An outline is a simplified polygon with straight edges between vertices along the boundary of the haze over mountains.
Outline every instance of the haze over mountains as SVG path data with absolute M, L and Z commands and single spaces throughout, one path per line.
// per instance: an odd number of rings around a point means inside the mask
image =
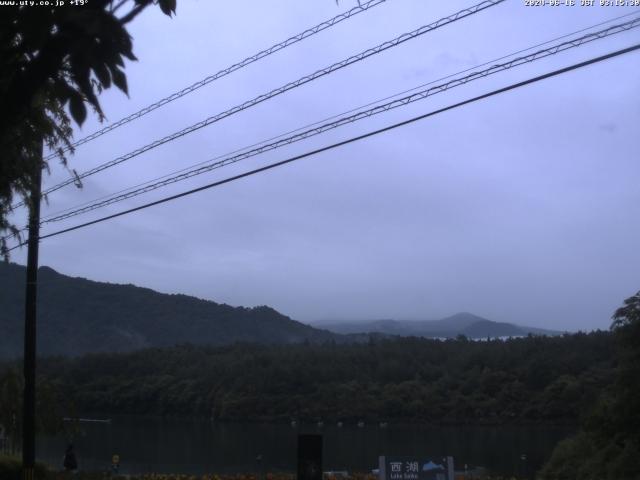
M 38 351 L 40 355 L 69 355 L 74 356 L 95 352 L 125 352 L 151 347 L 165 347 L 187 343 L 199 345 L 224 345 L 240 342 L 279 344 L 308 342 L 321 343 L 332 341 L 340 343 L 367 341 L 370 337 L 415 336 L 450 338 L 463 334 L 470 338 L 478 338 L 558 333 L 549 331 L 495 322 L 467 313 L 462 313 L 441 320 L 420 322 L 387 320 L 308 325 L 294 320 L 267 306 L 250 308 L 234 307 L 185 295 L 165 294 L 132 285 L 119 285 L 66 276 L 48 267 L 41 267 L 39 271 L 38 316 Z M 21 355 L 23 344 L 25 266 L 0 262 L 0 357 L 9 358 Z
M 387 319 L 371 321 L 324 321 L 315 323 L 314 325 L 337 333 L 345 334 L 375 332 L 388 335 L 405 336 L 418 336 L 434 338 L 451 338 L 461 334 L 471 338 L 501 337 L 514 336 L 525 336 L 530 333 L 536 335 L 557 335 L 562 332 L 531 327 L 521 326 L 503 322 L 495 322 L 467 312 L 463 312 L 438 320 L 397 320 Z

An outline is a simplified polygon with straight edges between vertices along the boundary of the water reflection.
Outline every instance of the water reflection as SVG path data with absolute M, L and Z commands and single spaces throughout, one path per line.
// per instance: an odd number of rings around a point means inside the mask
M 74 440 L 81 470 L 107 470 L 113 454 L 120 454 L 121 473 L 157 472 L 198 474 L 208 472 L 226 472 L 295 471 L 297 433 L 322 433 L 324 437 L 324 470 L 366 471 L 376 468 L 378 455 L 454 456 L 457 469 L 462 469 L 464 464 L 481 465 L 501 474 L 531 474 L 548 458 L 556 443 L 571 433 L 569 428 L 532 426 L 520 427 L 507 426 L 489 427 L 435 427 L 411 425 L 400 426 L 392 424 L 383 429 L 378 425 L 366 425 L 360 428 L 356 425 L 304 425 L 216 424 L 205 420 L 130 416 L 113 417 L 111 424 L 82 424 L 83 433 Z M 40 437 L 38 441 L 38 458 L 54 466 L 60 466 L 66 440 L 62 437 Z

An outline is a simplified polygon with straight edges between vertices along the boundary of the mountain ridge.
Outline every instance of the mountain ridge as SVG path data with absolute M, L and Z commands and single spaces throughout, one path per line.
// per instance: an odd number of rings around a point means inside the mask
M 559 335 L 563 332 L 519 325 L 505 322 L 496 322 L 468 312 L 461 312 L 438 320 L 404 320 L 384 319 L 368 321 L 346 321 L 338 322 L 326 321 L 311 324 L 317 327 L 326 329 L 335 333 L 348 334 L 378 333 L 388 335 L 411 336 L 430 338 L 454 338 L 460 335 L 475 339 L 491 337 L 525 336 L 529 334 L 538 335 Z
M 477 339 L 491 337 L 524 336 L 529 333 L 550 335 L 560 333 L 496 322 L 467 312 L 462 312 L 440 320 L 420 321 L 406 321 L 386 319 L 369 322 L 311 325 L 294 320 L 266 305 L 249 308 L 232 306 L 183 294 L 167 294 L 131 284 L 117 284 L 63 275 L 50 267 L 42 266 L 39 270 L 38 314 L 38 351 L 40 355 L 63 355 L 74 356 L 97 352 L 126 352 L 152 347 L 168 347 L 181 344 L 221 346 L 239 342 L 273 344 L 312 342 L 358 343 L 398 337 L 454 338 L 461 335 Z M 23 346 L 24 290 L 26 267 L 4 262 L 0 268 L 0 359 L 21 356 Z
M 237 342 L 278 343 L 322 342 L 340 340 L 341 336 L 296 321 L 265 305 L 251 308 L 231 306 L 182 294 L 165 294 L 143 287 L 94 281 L 79 277 L 66 276 L 49 267 L 44 266 L 39 268 L 38 317 L 38 352 L 43 355 L 79 355 L 92 352 L 126 352 L 143 348 L 171 346 L 182 343 L 205 345 L 224 345 Z M 11 357 L 21 355 L 23 328 L 25 267 L 14 264 L 0 264 L 0 306 L 4 313 L 0 318 L 0 356 Z

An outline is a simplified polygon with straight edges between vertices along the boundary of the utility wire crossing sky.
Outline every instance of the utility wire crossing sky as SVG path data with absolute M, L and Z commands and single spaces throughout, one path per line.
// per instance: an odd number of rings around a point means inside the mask
M 540 50 L 526 56 L 518 57 L 501 64 L 495 64 L 491 67 L 432 87 L 370 109 L 353 114 L 282 139 L 259 147 L 180 174 L 146 186 L 139 188 L 84 206 L 56 215 L 52 215 L 43 220 L 41 224 L 56 222 L 94 210 L 165 186 L 236 162 L 324 132 L 386 111 L 406 105 L 415 101 L 422 100 L 430 96 L 467 83 L 517 66 L 526 64 L 583 44 L 640 26 L 640 17 L 624 23 L 562 43 L 546 49 Z
M 334 144 L 315 150 L 232 177 L 169 197 L 131 209 L 45 235 L 38 238 L 41 240 L 69 232 L 138 211 L 170 201 L 176 200 L 183 197 L 206 190 L 262 172 L 339 147 L 380 134 L 441 113 L 502 93 L 580 68 L 638 50 L 640 47 L 640 43 L 631 47 L 624 49 L 577 64 L 506 87 L 488 93 L 408 120 Z M 26 242 L 12 248 L 13 249 L 26 245 Z
M 175 140 L 256 105 L 298 87 L 353 64 L 397 46 L 403 43 L 448 24 L 459 20 L 502 2 L 506 0 L 486 0 L 473 7 L 466 9 L 402 35 L 336 63 L 290 82 L 280 87 L 251 99 L 222 112 L 207 118 L 137 149 L 127 154 L 112 160 L 59 184 L 47 189 L 43 194 L 51 193 L 65 186 L 126 161 L 162 145 Z
M 74 181 L 59 167 L 46 179 L 43 223 L 63 222 L 60 231 L 42 233 L 41 262 L 68 274 L 188 294 L 236 305 L 269 305 L 298 320 L 403 318 L 430 319 L 465 310 L 496 320 L 564 330 L 607 328 L 614 308 L 637 288 L 639 226 L 625 219 L 637 217 L 639 168 L 632 128 L 640 115 L 638 54 L 632 53 L 534 84 L 536 78 L 637 46 L 636 8 L 527 8 L 517 1 L 449 2 L 445 5 L 407 0 L 386 0 L 336 12 L 335 2 L 299 5 L 283 1 L 251 8 L 185 4 L 172 22 L 150 14 L 133 27 L 135 52 L 141 61 L 127 65 L 131 99 L 106 91 L 102 98 L 108 117 L 122 119 L 109 125 L 90 124 L 70 162 L 83 178 L 83 190 L 57 189 Z M 93 226 L 68 235 L 51 237 L 79 227 L 64 221 L 161 189 L 164 196 L 80 224 Z M 522 57 L 529 64 L 512 59 L 429 89 L 414 89 L 482 67 L 487 58 L 514 56 L 571 33 L 587 34 Z M 330 149 L 315 159 L 268 175 L 246 176 Z M 356 144 L 352 141 L 440 112 L 432 119 Z M 170 200 L 223 183 L 228 187 L 167 204 Z M 524 83 L 531 86 L 480 103 L 476 100 Z M 218 155 L 203 166 L 188 165 L 214 152 Z M 160 203 L 166 206 L 132 215 L 122 215 Z M 201 180 L 224 166 L 225 177 Z M 382 104 L 399 91 L 415 93 Z M 212 108 L 222 113 L 197 121 Z M 26 252 L 15 249 L 13 258 L 19 262 Z M 114 162 L 101 160 L 123 151 Z M 137 161 L 110 168 L 134 157 Z

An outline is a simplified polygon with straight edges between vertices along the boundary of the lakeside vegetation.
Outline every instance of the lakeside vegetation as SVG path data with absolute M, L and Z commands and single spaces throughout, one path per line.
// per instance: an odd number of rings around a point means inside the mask
M 444 423 L 540 423 L 577 424 L 581 415 L 589 410 L 601 391 L 611 386 L 614 376 L 614 341 L 609 331 L 551 337 L 533 337 L 475 342 L 464 339 L 441 341 L 416 338 L 371 341 L 366 344 L 337 345 L 332 343 L 273 346 L 241 344 L 223 347 L 182 346 L 150 349 L 124 354 L 93 354 L 73 359 L 58 357 L 42 359 L 39 363 L 40 379 L 81 412 L 204 416 L 223 421 L 361 421 Z
M 131 353 L 92 354 L 77 358 L 51 357 L 39 360 L 39 411 L 43 420 L 57 408 L 55 418 L 77 411 L 132 414 L 199 415 L 222 421 L 372 421 L 440 423 L 550 423 L 581 424 L 580 433 L 560 443 L 537 477 L 541 480 L 614 480 L 640 478 L 640 344 L 640 291 L 615 312 L 612 332 L 572 333 L 557 337 L 530 337 L 505 340 L 470 341 L 464 337 L 443 341 L 420 338 L 372 339 L 366 344 L 319 344 L 275 345 L 238 344 L 223 347 L 185 346 L 147 349 Z M 16 362 L 0 363 L 1 422 L 7 431 L 8 419 L 19 418 L 20 388 Z
M 640 292 L 625 300 L 624 306 L 615 311 L 613 328 L 616 350 L 615 380 L 609 387 L 601 392 L 596 405 L 589 414 L 583 418 L 581 431 L 576 435 L 558 444 L 551 458 L 539 475 L 539 480 L 562 480 L 569 479 L 592 480 L 631 480 L 640 478 Z

